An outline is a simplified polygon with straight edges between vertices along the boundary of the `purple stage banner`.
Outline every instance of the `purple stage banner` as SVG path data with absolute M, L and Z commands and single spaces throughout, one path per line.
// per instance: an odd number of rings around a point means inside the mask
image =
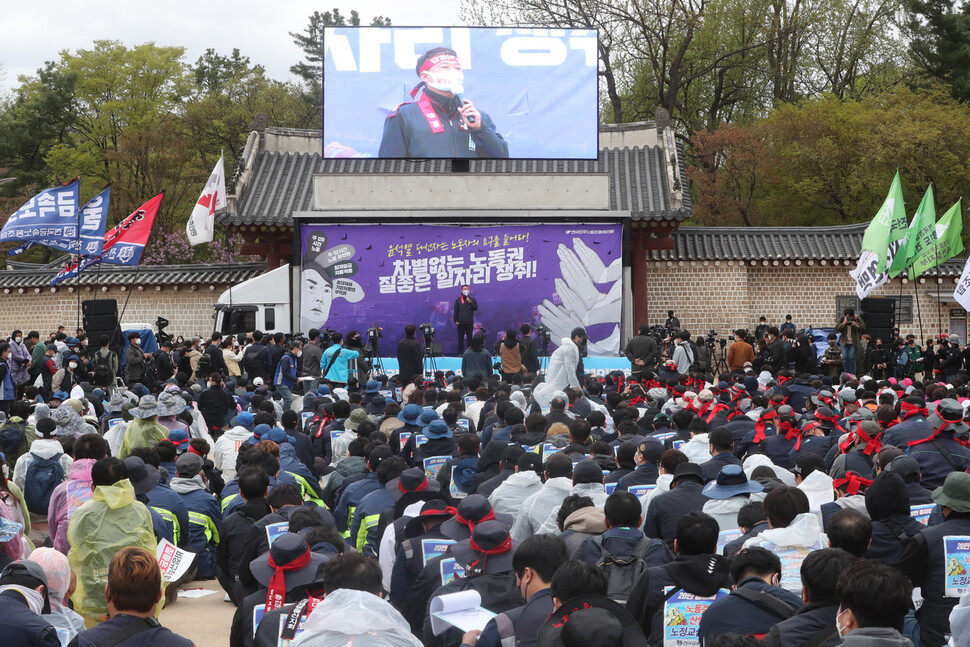
M 366 329 L 375 324 L 383 327 L 380 352 L 393 355 L 407 324 L 430 323 L 436 330 L 435 343 L 442 344 L 446 355 L 457 354 L 458 338 L 452 312 L 465 283 L 479 304 L 475 319 L 476 334 L 484 328 L 489 351 L 508 327 L 543 324 L 551 330 L 550 352 L 576 326 L 585 326 L 589 335 L 588 354 L 594 356 L 618 354 L 622 305 L 622 224 L 544 224 L 524 226 L 352 225 L 301 225 L 302 266 L 300 330 L 327 327 L 344 333 L 355 328 L 366 339 Z

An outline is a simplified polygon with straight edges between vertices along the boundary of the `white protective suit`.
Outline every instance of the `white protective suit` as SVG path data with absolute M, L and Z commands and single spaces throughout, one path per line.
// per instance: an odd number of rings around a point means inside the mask
M 538 533 L 540 528 L 549 516 L 551 510 L 560 506 L 564 498 L 569 495 L 572 484 L 570 477 L 556 477 L 547 480 L 540 490 L 526 499 L 517 513 L 515 521 L 510 533 L 513 540 L 519 542 L 523 541 L 534 534 Z
M 542 481 L 540 476 L 532 470 L 514 473 L 492 492 L 488 499 L 495 513 L 504 513 L 516 516 L 528 498 L 542 489 Z
M 407 621 L 389 602 L 371 593 L 348 589 L 338 589 L 328 595 L 310 614 L 306 620 L 303 632 L 293 640 L 290 647 L 422 647 L 422 643 L 411 634 Z
M 595 507 L 603 509 L 608 497 L 603 483 L 581 483 L 573 485 L 567 496 L 572 495 L 588 496 L 592 499 Z M 546 519 L 538 529 L 537 534 L 559 534 L 559 530 L 557 520 L 562 501 L 561 499 L 550 512 Z
M 568 337 L 563 337 L 560 341 L 560 345 L 550 356 L 544 382 L 536 387 L 533 393 L 535 400 L 543 407 L 549 406 L 554 393 L 558 391 L 563 391 L 568 388 L 581 388 L 576 372 L 580 357 L 579 347 Z

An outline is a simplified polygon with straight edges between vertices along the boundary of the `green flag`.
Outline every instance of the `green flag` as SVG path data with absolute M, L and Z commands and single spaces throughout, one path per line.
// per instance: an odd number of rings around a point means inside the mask
M 937 266 L 959 254 L 963 251 L 962 234 L 962 215 L 961 200 L 958 200 L 944 215 L 935 226 L 935 239 L 931 245 L 925 246 L 920 251 L 910 271 L 910 276 L 914 278 L 923 272 Z
M 911 222 L 901 246 L 894 256 L 888 274 L 892 279 L 912 266 L 913 262 L 923 248 L 935 242 L 935 236 L 934 227 L 936 222 L 935 203 L 931 184 L 927 189 L 921 202 Z
M 876 255 L 878 262 L 876 269 L 878 273 L 885 273 L 889 244 L 906 236 L 907 228 L 905 211 L 899 175 L 897 171 L 890 188 L 888 195 L 876 215 L 870 223 L 865 232 L 861 248 L 863 252 L 868 251 L 872 252 Z

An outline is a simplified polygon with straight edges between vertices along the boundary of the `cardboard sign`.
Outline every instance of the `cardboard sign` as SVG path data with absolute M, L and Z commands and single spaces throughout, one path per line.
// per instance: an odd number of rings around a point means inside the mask
M 944 596 L 952 598 L 959 598 L 970 591 L 970 536 L 944 537 L 944 557 L 945 569 Z
M 278 537 L 288 532 L 288 522 L 280 522 L 278 523 L 270 524 L 265 527 L 268 543 L 270 547 Z
M 608 496 L 614 493 L 618 484 L 617 482 L 614 482 L 610 483 L 606 483 L 605 486 L 605 490 Z
M 741 537 L 743 534 L 740 529 L 730 529 L 730 530 L 719 531 L 717 542 L 717 553 L 723 555 L 725 545 Z
M 447 552 L 449 546 L 456 543 L 454 540 L 438 538 L 426 539 L 421 540 L 421 546 L 423 565 L 427 565 L 430 560 Z
M 477 396 L 472 394 L 464 396 L 463 400 L 466 407 L 471 405 L 478 401 Z
M 656 488 L 658 486 L 655 484 L 647 484 L 643 485 L 639 485 L 631 486 L 628 489 L 629 492 L 638 498 L 640 498 Z
M 161 539 L 157 545 L 156 550 L 156 557 L 165 582 L 172 582 L 177 580 L 185 574 L 191 565 L 196 553 L 189 552 L 180 549 L 165 539 Z
M 542 462 L 545 463 L 551 455 L 561 452 L 565 448 L 560 448 L 556 447 L 551 443 L 542 443 Z
M 664 647 L 700 647 L 698 632 L 702 615 L 714 601 L 729 594 L 727 590 L 721 589 L 714 596 L 704 597 L 694 595 L 682 590 L 677 591 L 668 597 L 664 604 L 662 624 L 664 628 L 663 643 Z M 664 588 L 665 596 L 675 589 L 669 586 Z
M 924 525 L 928 525 L 929 518 L 935 506 L 934 502 L 928 504 L 914 505 L 910 507 L 911 517 L 915 519 Z
M 465 571 L 463 567 L 457 564 L 456 560 L 453 558 L 448 558 L 441 561 L 440 566 L 440 571 L 442 586 L 454 580 L 465 576 Z
M 411 436 L 411 432 L 401 432 L 399 435 L 399 452 L 403 451 L 404 446 L 406 445 Z
M 435 479 L 440 470 L 448 461 L 452 457 L 448 456 L 435 456 L 423 459 L 423 465 L 426 477 L 429 479 Z

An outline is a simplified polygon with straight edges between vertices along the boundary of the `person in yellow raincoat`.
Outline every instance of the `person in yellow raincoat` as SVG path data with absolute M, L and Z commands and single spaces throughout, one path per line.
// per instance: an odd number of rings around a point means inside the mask
M 138 406 L 129 410 L 134 419 L 127 424 L 126 430 L 118 456 L 122 460 L 128 457 L 133 449 L 137 447 L 153 447 L 160 441 L 168 438 L 169 430 L 158 422 L 159 409 L 155 397 L 151 395 L 145 395 L 140 398 Z
M 107 609 L 105 587 L 108 581 L 108 567 L 113 556 L 124 547 L 135 546 L 143 548 L 154 554 L 156 546 L 151 514 L 146 506 L 135 499 L 135 493 L 123 462 L 117 458 L 109 457 L 97 461 L 91 470 L 93 498 L 77 509 L 71 519 L 67 531 L 71 548 L 68 554 L 70 565 L 77 578 L 77 588 L 72 598 L 74 609 L 84 617 L 86 626 L 91 627 L 105 620 Z

